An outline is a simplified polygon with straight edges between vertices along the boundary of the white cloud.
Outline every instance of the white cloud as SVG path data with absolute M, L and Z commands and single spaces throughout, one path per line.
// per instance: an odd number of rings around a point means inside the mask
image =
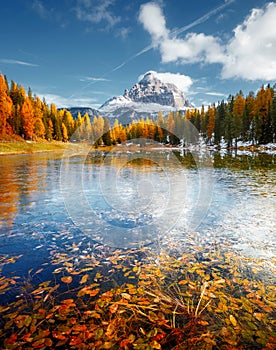
M 187 34 L 184 39 L 180 39 L 175 36 L 175 33 L 179 33 L 183 30 L 177 30 L 172 33 L 166 28 L 166 22 L 160 6 L 155 3 L 148 3 L 141 6 L 139 16 L 139 20 L 152 37 L 152 43 L 154 47 L 158 47 L 160 51 L 163 64 L 180 60 L 182 63 L 199 62 L 215 63 L 223 61 L 223 54 L 221 44 L 219 43 L 219 39 L 212 36 L 208 36 L 202 33 L 198 34 L 192 33 Z
M 83 82 L 97 82 L 110 81 L 109 79 L 103 78 L 99 77 L 101 78 L 87 76 L 85 77 L 81 77 L 79 80 Z
M 97 100 L 92 98 L 80 97 L 72 97 L 72 96 L 68 98 L 55 94 L 45 94 L 40 93 L 36 94 L 42 99 L 45 98 L 47 104 L 49 104 L 53 103 L 59 108 L 64 108 L 80 106 L 86 107 L 97 108 L 99 105 Z
M 190 33 L 186 35 L 185 39 L 178 39 L 176 38 L 172 39 L 168 38 L 164 40 L 159 44 L 162 57 L 162 62 L 167 63 L 176 61 L 180 60 L 183 64 L 188 63 L 204 62 L 207 63 L 220 63 L 223 61 L 224 57 L 223 51 L 218 39 L 212 36 L 208 36 L 202 33 L 198 34 Z
M 276 79 L 276 28 L 275 24 L 276 14 L 276 3 L 270 3 L 263 9 L 253 9 L 250 14 L 241 25 L 238 25 L 234 30 L 234 36 L 227 45 L 227 59 L 223 65 L 222 74 L 223 78 L 239 77 L 251 80 L 259 80 L 257 79 L 267 80 Z
M 230 0 L 225 4 L 212 11 L 190 25 L 171 32 L 166 28 L 166 21 L 161 8 L 157 3 L 150 2 L 141 6 L 139 14 L 139 20 L 152 37 L 152 47 L 159 49 L 163 63 L 177 62 L 182 64 L 193 63 L 199 63 L 210 64 L 217 63 L 221 64 L 222 68 L 221 74 L 222 78 L 230 78 L 237 77 L 250 80 L 255 80 L 262 79 L 269 80 L 276 79 L 276 28 L 275 24 L 276 12 L 276 3 L 268 3 L 264 9 L 253 9 L 248 17 L 245 21 L 234 29 L 234 37 L 224 44 L 220 40 L 220 38 L 202 33 L 189 33 L 183 38 L 176 37 L 203 20 L 224 7 L 233 1 Z
M 39 14 L 40 17 L 44 19 L 48 18 L 50 14 L 49 11 L 48 11 L 40 0 L 34 0 L 32 4 L 32 9 Z
M 181 91 L 186 92 L 188 91 L 190 87 L 193 83 L 192 79 L 188 76 L 177 73 L 175 74 L 167 72 L 163 73 L 158 73 L 154 71 L 150 71 L 138 77 L 138 82 L 142 79 L 145 74 L 149 73 L 153 73 L 156 78 L 157 78 L 164 83 L 170 83 L 176 85 Z
M 95 24 L 102 22 L 106 22 L 108 25 L 108 27 L 112 27 L 116 24 L 121 21 L 120 17 L 114 15 L 110 9 L 110 6 L 114 4 L 114 0 L 101 0 L 95 2 L 90 0 L 77 0 L 77 5 L 75 8 L 75 12 L 78 20 L 85 21 Z
M 224 97 L 226 97 L 228 96 L 224 93 L 216 92 L 207 92 L 204 94 L 212 96 Z
M 39 66 L 36 64 L 31 63 L 19 60 L 11 59 L 0 59 L 0 63 L 7 64 L 11 64 L 24 66 L 37 67 Z
M 118 31 L 117 30 L 115 34 L 117 37 L 121 37 L 124 41 L 127 38 L 131 31 L 131 28 L 129 27 L 124 27 L 120 28 Z
M 159 41 L 168 37 L 169 32 L 166 27 L 166 23 L 165 18 L 159 5 L 155 3 L 151 2 L 145 4 L 141 6 L 139 14 L 139 20 L 143 25 L 145 29 L 149 32 L 153 39 L 153 41 L 157 41 L 158 45 Z

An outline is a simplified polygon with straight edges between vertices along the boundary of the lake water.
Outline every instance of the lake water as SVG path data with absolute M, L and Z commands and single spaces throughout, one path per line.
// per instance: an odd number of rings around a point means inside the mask
M 275 271 L 276 233 L 276 154 L 225 154 L 201 152 L 174 152 L 170 150 L 132 151 L 121 150 L 118 146 L 115 151 L 109 152 L 94 151 L 87 154 L 74 154 L 48 153 L 29 155 L 0 156 L 0 257 L 23 255 L 14 265 L 5 265 L 2 272 L 19 276 L 27 276 L 30 269 L 35 269 L 48 264 L 53 244 L 57 247 L 70 243 L 78 245 L 80 241 L 99 242 L 103 247 L 126 248 L 135 248 L 145 245 L 166 246 L 167 242 L 174 243 L 182 252 L 193 246 L 203 247 L 227 245 L 234 251 L 246 257 L 262 259 L 267 265 L 267 273 L 273 275 Z M 49 266 L 41 277 L 46 279 L 52 270 Z

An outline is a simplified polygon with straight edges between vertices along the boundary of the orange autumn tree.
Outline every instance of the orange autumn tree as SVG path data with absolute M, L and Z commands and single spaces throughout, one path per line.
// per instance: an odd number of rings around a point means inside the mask
M 26 139 L 32 139 L 32 138 L 34 135 L 34 129 L 35 121 L 33 108 L 31 100 L 27 97 L 24 102 L 20 111 L 20 115 L 22 120 L 22 126 L 24 134 Z
M 208 110 L 208 119 L 207 132 L 208 140 L 211 140 L 212 136 L 214 132 L 215 120 L 215 108 L 213 107 L 209 107 Z
M 34 133 L 36 137 L 41 138 L 45 138 L 45 126 L 42 119 L 43 119 L 43 106 L 42 102 L 39 97 L 36 96 L 33 100 L 32 105 L 33 105 L 34 119 Z
M 8 133 L 11 133 L 11 128 L 7 121 L 9 117 L 11 117 L 13 106 L 12 101 L 8 94 L 8 87 L 5 80 L 4 76 L 0 73 L 0 135 L 4 135 Z
M 243 94 L 241 90 L 236 96 L 234 100 L 233 109 L 233 114 L 235 115 L 240 119 L 241 119 L 244 111 L 246 99 L 243 96 Z

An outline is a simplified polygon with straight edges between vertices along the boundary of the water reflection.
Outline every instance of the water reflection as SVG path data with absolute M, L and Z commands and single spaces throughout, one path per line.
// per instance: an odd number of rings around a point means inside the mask
M 15 155 L 11 156 L 4 156 L 0 157 L 0 209 L 1 213 L 0 222 L 0 228 L 4 229 L 11 228 L 15 230 L 18 224 L 26 225 L 30 219 L 34 222 L 40 220 L 39 214 L 42 206 L 47 201 L 46 197 L 50 197 L 57 183 L 55 179 L 59 175 L 60 161 L 56 159 L 56 155 Z
M 157 151 L 140 150 L 136 152 L 122 151 L 115 150 L 108 153 L 93 152 L 83 158 L 73 157 L 64 158 L 61 170 L 62 184 L 62 190 L 68 212 L 75 224 L 84 232 L 90 232 L 92 238 L 108 245 L 127 248 L 155 241 L 159 239 L 176 225 L 178 221 L 185 222 L 185 231 L 197 228 L 209 207 L 213 188 L 212 163 L 207 153 L 203 158 L 191 153 L 187 154 L 188 159 L 186 168 L 180 161 L 177 154 L 167 150 Z M 195 170 L 190 172 L 191 164 Z
M 276 189 L 275 154 L 255 154 L 251 156 L 240 154 L 226 154 L 199 152 L 173 152 L 169 150 L 140 152 L 104 152 L 94 151 L 84 156 L 77 155 L 68 157 L 54 154 L 11 156 L 0 157 L 0 233 L 1 237 L 20 236 L 45 240 L 53 234 L 61 235 L 73 231 L 112 246 L 126 247 L 145 244 L 157 239 L 171 238 L 186 244 L 195 230 L 198 234 L 197 240 L 205 244 L 212 244 L 216 242 L 228 242 L 236 249 L 243 250 L 246 254 L 270 257 L 275 254 L 275 223 Z M 35 246 L 42 244 L 36 241 Z
M 0 171 L 1 175 L 0 180 L 0 214 L 1 212 L 0 221 L 0 229 L 4 226 L 11 227 L 14 217 L 18 210 L 19 196 L 19 190 L 16 175 L 14 171 L 8 167 L 4 166 L 4 168 L 0 162 L 1 166 Z M 1 157 L 0 160 L 1 162 Z

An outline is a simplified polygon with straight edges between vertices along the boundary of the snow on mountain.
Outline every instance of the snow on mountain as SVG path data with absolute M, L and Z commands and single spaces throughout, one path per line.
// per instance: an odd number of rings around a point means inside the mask
M 82 114 L 87 113 L 91 117 L 100 115 L 109 119 L 118 118 L 121 123 L 126 124 L 131 122 L 135 119 L 146 117 L 155 117 L 160 111 L 166 115 L 171 111 L 175 111 L 179 110 L 184 111 L 187 109 L 194 107 L 186 97 L 185 94 L 189 87 L 192 83 L 189 77 L 180 74 L 164 73 L 158 73 L 154 71 L 149 71 L 138 78 L 138 83 L 134 84 L 129 91 L 126 89 L 123 95 L 113 97 L 105 102 L 98 110 L 84 107 L 79 107 L 67 108 L 72 114 L 75 119 L 80 112 Z
M 145 114 L 156 114 L 160 111 L 167 113 L 170 111 L 183 110 L 193 107 L 189 101 L 185 96 L 183 89 L 189 85 L 188 81 L 183 81 L 183 77 L 188 79 L 187 77 L 175 74 L 167 73 L 157 73 L 153 71 L 149 71 L 139 78 L 139 82 L 132 86 L 130 90 L 125 90 L 124 95 L 114 97 L 105 102 L 100 108 L 100 112 L 102 112 L 110 117 L 117 117 L 121 118 L 128 115 L 132 119 L 137 116 L 142 116 Z M 176 82 L 178 86 L 177 86 L 170 81 Z M 180 88 L 182 83 L 182 91 Z
M 105 102 L 100 108 L 100 110 L 107 112 L 112 110 L 115 108 L 123 107 L 127 107 L 131 102 L 132 101 L 124 96 L 120 95 L 121 96 L 113 97 Z

